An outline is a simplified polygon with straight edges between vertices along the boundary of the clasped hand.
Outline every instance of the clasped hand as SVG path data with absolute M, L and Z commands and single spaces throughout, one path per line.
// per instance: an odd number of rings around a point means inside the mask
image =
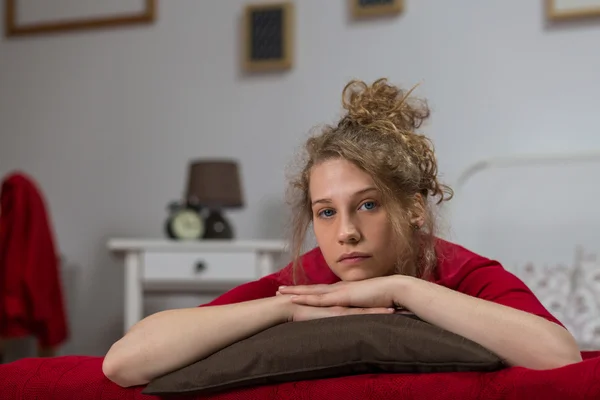
M 289 320 L 298 321 L 336 316 L 358 314 L 391 314 L 396 311 L 394 294 L 398 287 L 398 276 L 389 276 L 349 282 L 340 282 L 333 284 L 302 285 L 294 286 L 281 286 L 276 295 L 288 295 L 295 306 Z

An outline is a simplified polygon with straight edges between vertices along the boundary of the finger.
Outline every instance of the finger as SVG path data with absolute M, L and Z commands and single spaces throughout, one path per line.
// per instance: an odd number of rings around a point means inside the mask
M 348 308 L 343 312 L 346 314 L 392 314 L 394 313 L 394 309 L 392 308 Z
M 308 295 L 311 294 L 321 294 L 330 292 L 334 288 L 330 287 L 333 285 L 300 285 L 296 286 L 283 286 L 279 287 L 279 291 L 283 294 Z
M 348 306 L 350 305 L 341 292 L 331 292 L 333 293 L 313 294 L 299 295 L 295 295 L 291 296 L 291 301 L 297 304 L 301 304 L 311 306 L 323 307 L 340 306 Z

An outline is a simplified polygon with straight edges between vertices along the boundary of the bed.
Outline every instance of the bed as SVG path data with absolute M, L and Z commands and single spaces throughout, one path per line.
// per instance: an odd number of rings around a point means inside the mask
M 600 290 L 600 273 L 593 248 L 598 245 L 594 228 L 600 226 L 600 216 L 592 212 L 580 219 L 582 206 L 594 212 L 598 191 L 585 177 L 591 168 L 599 168 L 600 154 L 592 153 L 584 155 L 519 157 L 489 160 L 468 167 L 458 180 L 456 202 L 450 214 L 453 229 L 448 237 L 488 256 L 502 260 L 506 268 L 523 278 L 545 305 L 572 331 L 580 346 L 583 361 L 556 369 L 540 371 L 514 367 L 492 372 L 457 372 L 414 374 L 362 374 L 333 378 L 308 380 L 231 390 L 225 393 L 205 396 L 169 397 L 194 400 L 313 399 L 462 399 L 600 399 L 600 319 L 597 294 Z M 63 356 L 50 358 L 28 358 L 0 366 L 0 396 L 1 400 L 28 399 L 153 400 L 161 397 L 142 394 L 143 387 L 121 388 L 105 378 L 101 371 L 102 357 L 80 356 Z M 578 200 L 576 209 L 571 208 L 574 192 Z M 498 192 L 498 184 L 506 190 Z M 525 220 L 517 215 L 528 215 Z M 561 223 L 567 226 L 556 229 Z
M 440 400 L 502 399 L 511 400 L 554 399 L 600 399 L 600 352 L 583 352 L 584 362 L 552 370 L 536 371 L 519 368 L 512 368 L 490 373 L 482 373 L 396 374 L 361 375 L 288 383 L 235 390 L 222 394 L 208 396 L 168 397 L 169 399 L 208 400 L 271 400 L 280 399 L 299 400 L 340 399 L 385 400 L 389 399 Z M 106 379 L 101 372 L 102 357 L 64 356 L 52 358 L 36 358 L 24 359 L 0 366 L 0 399 L 5 400 L 32 400 L 45 399 L 68 400 L 156 400 L 162 397 L 142 395 L 142 387 L 121 388 Z

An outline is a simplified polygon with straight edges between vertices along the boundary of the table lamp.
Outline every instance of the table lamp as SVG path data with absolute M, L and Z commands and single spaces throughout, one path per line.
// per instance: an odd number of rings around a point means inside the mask
M 235 161 L 223 160 L 196 160 L 190 163 L 186 196 L 188 203 L 198 206 L 208 214 L 205 218 L 205 226 L 204 239 L 233 239 L 234 233 L 232 226 L 222 213 L 224 208 L 240 208 L 244 206 L 238 165 Z

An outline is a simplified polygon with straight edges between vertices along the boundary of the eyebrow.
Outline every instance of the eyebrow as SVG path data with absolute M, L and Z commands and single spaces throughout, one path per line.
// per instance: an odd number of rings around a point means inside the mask
M 378 190 L 374 187 L 367 187 L 356 192 L 352 195 L 353 197 L 359 195 L 367 193 L 372 191 L 376 191 Z M 332 203 L 331 199 L 327 198 L 323 198 L 312 201 L 311 205 L 315 206 L 313 205 L 320 203 Z

